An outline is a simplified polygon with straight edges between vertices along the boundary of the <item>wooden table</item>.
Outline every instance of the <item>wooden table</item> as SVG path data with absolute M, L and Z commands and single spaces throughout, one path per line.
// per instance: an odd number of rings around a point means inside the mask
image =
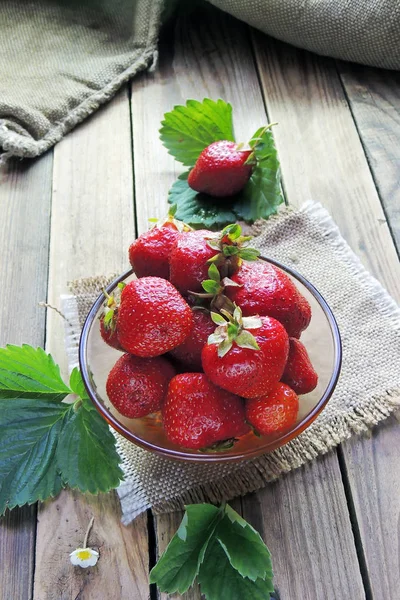
M 220 97 L 233 103 L 237 138 L 245 140 L 266 121 L 279 121 L 274 133 L 281 161 L 285 200 L 296 207 L 310 198 L 327 206 L 353 250 L 396 299 L 400 299 L 400 270 L 397 254 L 400 242 L 400 74 L 324 59 L 273 40 L 209 7 L 183 17 L 163 32 L 160 48 L 160 63 L 155 73 L 138 76 L 107 105 L 39 160 L 13 161 L 0 170 L 0 276 L 3 308 L 0 315 L 0 342 L 43 344 L 66 369 L 62 323 L 57 314 L 37 306 L 41 300 L 57 306 L 68 281 L 76 277 L 121 271 L 127 267 L 127 247 L 136 235 L 147 229 L 148 218 L 165 214 L 167 190 L 181 169 L 160 144 L 157 133 L 163 113 L 189 98 Z M 400 449 L 394 416 L 363 438 L 354 438 L 327 455 L 233 504 L 262 534 L 274 558 L 276 598 L 291 600 L 386 599 L 400 598 L 398 522 L 400 511 Z M 56 500 L 11 512 L 1 521 L 0 564 L 0 599 L 5 600 L 142 600 L 158 598 L 156 589 L 149 589 L 148 572 L 181 520 L 179 513 L 155 518 L 149 511 L 127 527 L 121 525 L 117 494 L 90 498 L 66 490 Z M 84 532 L 92 515 L 96 517 L 89 544 L 100 548 L 101 558 L 95 569 L 83 570 L 71 566 L 67 554 L 83 542 Z M 200 598 L 197 589 L 186 598 Z

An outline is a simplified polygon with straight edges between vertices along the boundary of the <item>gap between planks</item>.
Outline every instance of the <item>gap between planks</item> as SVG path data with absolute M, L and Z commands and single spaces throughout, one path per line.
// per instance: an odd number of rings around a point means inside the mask
M 53 195 L 51 227 L 48 302 L 58 307 L 60 294 L 66 291 L 67 281 L 80 277 L 125 270 L 127 265 L 127 248 L 135 235 L 130 122 L 128 94 L 125 86 L 114 99 L 62 140 L 54 150 Z M 146 515 L 141 515 L 128 527 L 122 526 L 119 501 L 115 492 L 107 495 L 92 496 L 64 490 L 56 500 L 44 503 L 39 509 L 36 545 L 36 566 L 34 584 L 34 600 L 68 600 L 78 597 L 82 600 L 89 600 L 107 597 L 120 600 L 133 596 L 136 600 L 147 600 L 149 595 L 148 574 L 149 559 Z M 92 515 L 96 518 L 89 539 L 90 545 L 100 550 L 100 558 L 97 566 L 90 569 L 78 569 L 70 564 L 68 554 L 83 542 L 83 536 Z M 53 311 L 48 311 L 46 347 L 61 365 L 63 375 L 67 376 L 62 319 Z

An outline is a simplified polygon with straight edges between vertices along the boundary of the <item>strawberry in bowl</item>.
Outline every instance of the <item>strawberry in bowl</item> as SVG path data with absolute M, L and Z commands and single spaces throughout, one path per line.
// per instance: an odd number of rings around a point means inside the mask
M 340 370 L 341 348 L 339 332 L 331 310 L 317 290 L 300 275 L 273 260 L 268 260 L 249 247 L 250 238 L 242 235 L 239 225 L 230 225 L 220 232 L 194 231 L 171 218 L 140 237 L 129 248 L 129 259 L 138 272 L 129 271 L 109 286 L 94 304 L 84 325 L 79 350 L 82 375 L 89 395 L 97 408 L 112 426 L 135 444 L 168 457 L 192 461 L 234 461 L 251 458 L 287 443 L 312 423 L 332 395 Z M 122 287 L 119 297 L 115 292 Z

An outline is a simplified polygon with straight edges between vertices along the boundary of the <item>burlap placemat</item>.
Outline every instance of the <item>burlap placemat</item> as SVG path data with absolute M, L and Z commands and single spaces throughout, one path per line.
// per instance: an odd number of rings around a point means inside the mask
M 125 479 L 118 490 L 121 501 L 124 523 L 128 523 L 141 512 L 152 506 L 156 512 L 170 511 L 180 508 L 186 503 L 207 501 L 218 502 L 259 489 L 268 482 L 318 456 L 325 453 L 354 434 L 359 434 L 388 416 L 400 405 L 400 310 L 382 286 L 367 272 L 341 236 L 339 231 L 327 212 L 320 205 L 309 203 L 298 212 L 288 210 L 260 225 L 254 244 L 265 254 L 293 267 L 314 283 L 329 303 L 338 321 L 343 343 L 343 363 L 341 376 L 335 392 L 325 409 L 312 426 L 289 444 L 258 459 L 235 465 L 198 465 L 167 460 L 136 447 L 120 435 L 116 434 L 118 450 L 122 456 Z M 72 295 L 63 297 L 63 310 L 67 320 L 67 348 L 71 368 L 76 365 L 80 329 L 86 315 L 101 289 L 110 279 L 103 276 L 76 281 L 71 284 Z

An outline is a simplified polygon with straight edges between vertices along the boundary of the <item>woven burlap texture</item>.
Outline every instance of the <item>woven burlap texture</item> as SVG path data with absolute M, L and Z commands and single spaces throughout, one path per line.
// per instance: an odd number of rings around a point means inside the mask
M 115 94 L 123 83 L 140 71 L 153 65 L 156 57 L 158 36 L 165 0 L 51 0 L 1 0 L 0 5 L 0 148 L 4 148 L 0 161 L 13 156 L 33 157 L 43 153 L 61 139 L 65 134 L 95 111 Z
M 296 46 L 324 55 L 384 68 L 400 69 L 400 3 L 394 0 L 253 0 L 249 1 L 237 0 L 209 0 L 212 4 L 272 36 Z
M 259 489 L 267 483 L 328 451 L 354 434 L 360 434 L 389 415 L 400 406 L 400 310 L 382 287 L 365 269 L 346 243 L 326 210 L 318 204 L 308 203 L 299 211 L 284 210 L 280 215 L 260 224 L 254 244 L 264 254 L 293 267 L 314 283 L 334 311 L 342 335 L 343 353 L 342 373 L 336 389 L 326 408 L 311 426 L 297 438 L 278 450 L 254 460 L 235 465 L 229 464 L 204 465 L 184 463 L 164 459 L 135 446 L 117 434 L 117 446 L 123 460 L 125 479 L 118 491 L 121 501 L 124 522 L 128 523 L 144 510 L 151 507 L 157 512 L 171 511 L 180 508 L 186 503 L 207 501 L 218 502 Z M 109 278 L 96 277 L 71 283 L 72 295 L 64 297 L 63 310 L 67 318 L 67 348 L 71 368 L 77 363 L 77 348 L 80 328 L 94 300 Z

